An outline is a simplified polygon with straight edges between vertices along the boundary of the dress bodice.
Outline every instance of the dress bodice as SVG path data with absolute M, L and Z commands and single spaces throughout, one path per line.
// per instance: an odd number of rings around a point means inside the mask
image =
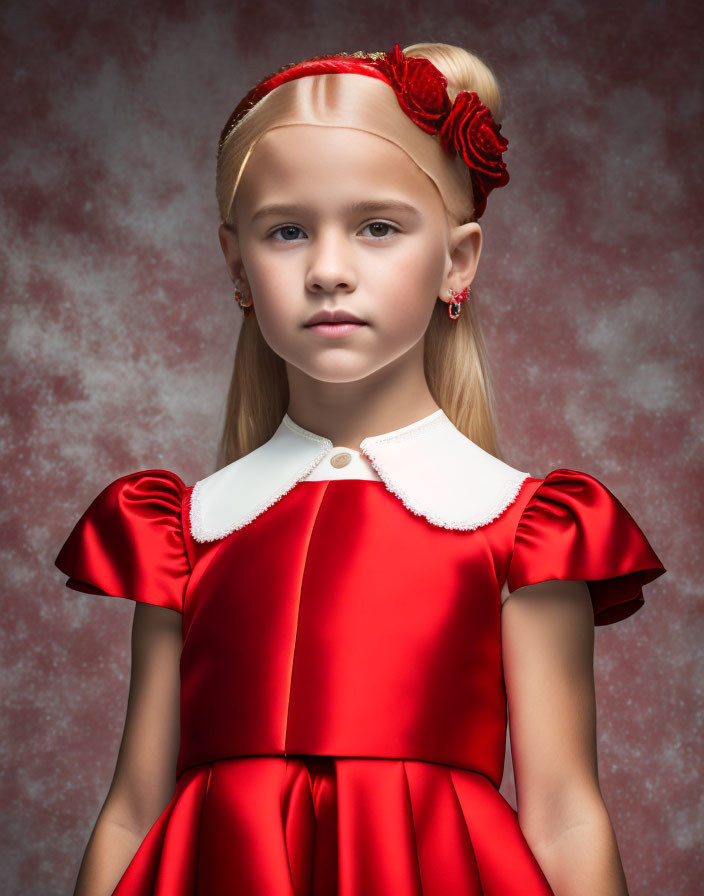
M 500 591 L 522 502 L 516 503 L 499 522 L 471 534 L 440 529 L 411 513 L 380 482 L 347 478 L 300 482 L 262 516 L 225 539 L 204 544 L 188 543 L 193 572 L 184 594 L 182 737 L 181 769 L 217 756 L 268 753 L 405 756 L 479 769 L 499 787 L 504 762 L 506 715 L 500 651 Z

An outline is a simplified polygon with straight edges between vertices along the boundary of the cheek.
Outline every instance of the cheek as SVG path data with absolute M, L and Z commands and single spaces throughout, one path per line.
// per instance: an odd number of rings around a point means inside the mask
M 275 353 L 285 360 L 297 363 L 296 351 L 297 339 L 300 335 L 299 330 L 305 313 L 296 297 L 296 291 L 292 284 L 292 277 L 282 277 L 281 272 L 273 270 L 273 266 L 268 266 L 265 271 L 259 271 L 259 277 L 250 277 L 258 325 L 264 340 Z
M 293 303 L 286 302 L 286 293 L 281 289 L 277 289 L 275 285 L 268 289 L 265 285 L 255 294 L 255 305 L 258 324 L 265 341 L 279 354 L 285 354 L 285 347 L 290 342 L 291 336 L 298 323 L 295 317 Z
M 258 317 L 262 321 L 270 322 L 272 326 L 276 326 L 277 322 L 286 320 L 295 310 L 295 303 L 291 287 L 292 279 L 280 265 L 270 263 L 252 266 L 247 270 Z
M 410 322 L 427 321 L 439 296 L 444 269 L 444 256 L 441 250 L 429 253 L 426 246 L 418 246 L 416 252 L 408 254 L 402 263 L 386 266 L 380 278 L 380 299 L 385 301 L 389 309 L 396 315 L 402 315 Z

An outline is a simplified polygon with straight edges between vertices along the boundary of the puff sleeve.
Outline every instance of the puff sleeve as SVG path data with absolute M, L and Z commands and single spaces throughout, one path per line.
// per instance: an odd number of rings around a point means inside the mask
M 110 484 L 96 497 L 72 530 L 55 559 L 55 564 L 68 578 L 66 586 L 78 591 L 94 594 L 117 596 L 182 612 L 184 590 L 191 570 L 184 542 L 182 523 L 182 502 L 186 487 L 177 475 L 163 470 L 148 470 L 123 476 Z
M 558 469 L 549 473 L 536 489 L 523 510 L 516 528 L 512 554 L 508 565 L 506 582 L 510 593 L 521 586 L 554 579 L 586 581 L 591 595 L 595 625 L 609 624 L 622 620 L 639 610 L 644 602 L 642 587 L 666 571 L 641 530 L 627 510 L 605 485 L 589 474 L 567 469 Z

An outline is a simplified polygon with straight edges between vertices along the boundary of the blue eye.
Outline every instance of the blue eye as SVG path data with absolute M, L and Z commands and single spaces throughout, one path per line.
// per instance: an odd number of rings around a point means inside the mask
M 281 231 L 295 231 L 302 232 L 300 228 L 293 225 L 285 225 L 280 227 L 273 231 L 271 235 L 272 237 Z M 291 240 L 284 237 L 283 241 L 295 241 L 295 238 Z

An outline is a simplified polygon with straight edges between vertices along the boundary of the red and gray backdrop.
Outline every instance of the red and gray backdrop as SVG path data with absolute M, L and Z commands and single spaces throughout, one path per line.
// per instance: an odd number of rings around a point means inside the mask
M 218 241 L 214 183 L 215 151 L 220 129 L 246 88 L 285 63 L 335 50 L 376 50 L 428 40 L 462 44 L 489 61 L 503 85 L 510 185 L 492 195 L 482 224 L 485 243 L 475 287 L 491 355 L 505 460 L 540 477 L 558 466 L 584 470 L 601 479 L 636 517 L 669 572 L 646 590 L 646 606 L 622 624 L 596 629 L 599 775 L 633 893 L 695 894 L 702 878 L 696 687 L 702 627 L 700 498 L 702 489 L 701 310 L 701 15 L 698 4 L 595 0 L 406 4 L 361 0 L 353 4 L 185 2 L 138 4 L 65 2 L 5 3 L 2 18 L 2 214 L 3 453 L 2 760 L 0 891 L 31 896 L 71 893 L 81 857 L 114 770 L 128 691 L 132 602 L 70 592 L 52 561 L 71 527 L 102 487 L 120 475 L 148 468 L 169 468 L 190 484 L 212 471 L 240 318 Z M 502 792 L 516 806 L 509 753 Z

